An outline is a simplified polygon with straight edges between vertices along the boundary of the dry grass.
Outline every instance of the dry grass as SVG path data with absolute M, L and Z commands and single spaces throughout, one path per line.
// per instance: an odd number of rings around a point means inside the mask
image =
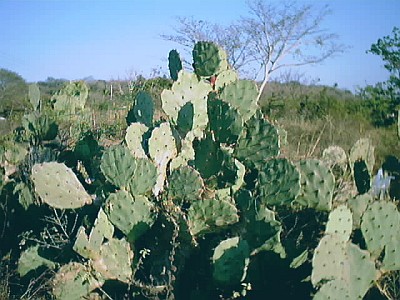
M 386 156 L 393 155 L 400 157 L 400 142 L 397 136 L 395 127 L 387 128 L 375 128 L 356 121 L 351 119 L 345 119 L 340 121 L 327 117 L 325 119 L 313 121 L 301 120 L 300 118 L 284 119 L 279 120 L 278 124 L 284 128 L 288 134 L 288 144 L 285 150 L 288 157 L 293 160 L 310 157 L 320 157 L 324 149 L 332 145 L 337 145 L 341 147 L 348 153 L 356 141 L 360 138 L 370 138 L 375 146 L 376 168 L 381 166 Z

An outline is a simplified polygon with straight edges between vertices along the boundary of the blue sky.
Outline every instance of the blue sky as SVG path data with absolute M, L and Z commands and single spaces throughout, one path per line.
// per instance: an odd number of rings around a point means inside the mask
M 176 16 L 192 16 L 196 18 L 226 24 L 247 14 L 246 0 L 138 0 L 124 1 L 86 0 L 78 1 L 44 0 L 38 1 L 0 0 L 0 68 L 4 68 L 17 72 L 28 81 L 37 81 L 44 80 L 48 77 L 63 78 L 72 80 L 92 76 L 97 79 L 127 79 L 134 73 L 149 76 L 154 69 L 167 73 L 167 58 L 169 50 L 180 46 L 160 38 L 160 34 L 172 34 Z M 300 68 L 295 70 L 311 80 L 319 78 L 319 84 L 332 85 L 337 82 L 340 88 L 353 89 L 388 79 L 388 75 L 379 57 L 364 52 L 379 38 L 390 34 L 394 26 L 399 26 L 400 0 L 335 0 L 329 1 L 321 0 L 312 2 L 317 5 L 328 4 L 333 12 L 322 23 L 323 28 L 338 34 L 342 43 L 350 47 L 346 53 L 330 59 L 319 65 Z

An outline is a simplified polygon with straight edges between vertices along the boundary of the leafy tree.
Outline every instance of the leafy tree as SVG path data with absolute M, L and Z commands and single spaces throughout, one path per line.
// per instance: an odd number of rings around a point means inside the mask
M 384 66 L 390 73 L 390 78 L 385 82 L 378 83 L 374 86 L 367 86 L 362 92 L 362 96 L 367 100 L 366 105 L 371 111 L 371 117 L 375 126 L 387 126 L 393 124 L 397 118 L 397 111 L 400 107 L 400 28 L 394 27 L 392 31 L 392 35 L 381 38 L 375 43 L 371 45 L 371 47 L 366 53 L 370 53 L 381 56 L 381 57 L 385 63 Z
M 344 47 L 338 44 L 336 35 L 321 29 L 322 22 L 329 12 L 328 6 L 324 6 L 320 9 L 312 5 L 299 5 L 294 1 L 283 1 L 270 3 L 264 0 L 251 0 L 247 2 L 250 13 L 248 17 L 243 17 L 233 24 L 225 26 L 191 18 L 181 18 L 177 20 L 179 24 L 174 35 L 163 35 L 165 39 L 176 42 L 187 48 L 191 49 L 198 40 L 210 40 L 222 46 L 227 51 L 230 63 L 236 69 L 242 69 L 250 64 L 256 65 L 263 75 L 263 80 L 260 90 L 259 97 L 260 97 L 272 73 L 279 69 L 317 63 L 321 62 L 335 54 L 343 51 Z
M 27 97 L 28 91 L 28 86 L 23 78 L 15 72 L 4 69 L 0 69 L 0 112 L 7 115 L 14 111 L 20 111 L 25 109 L 26 105 L 28 105 Z

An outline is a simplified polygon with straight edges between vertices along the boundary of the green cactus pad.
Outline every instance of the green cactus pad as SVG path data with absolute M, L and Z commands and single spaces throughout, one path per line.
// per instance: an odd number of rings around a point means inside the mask
M 378 278 L 379 274 L 375 268 L 375 262 L 372 260 L 368 251 L 360 249 L 356 244 L 349 243 L 347 247 L 347 252 L 348 260 L 343 267 L 348 273 L 344 273 L 343 279 L 349 279 L 348 283 L 350 299 L 363 299 L 368 290 L 374 285 L 374 281 Z
M 145 232 L 154 224 L 156 216 L 152 203 L 145 197 L 140 195 L 133 197 L 128 193 L 124 191 L 120 191 L 112 194 L 107 198 L 105 209 L 105 211 L 110 221 L 127 236 L 129 241 L 133 241 L 140 237 Z
M 200 199 L 204 188 L 204 184 L 203 180 L 198 172 L 192 168 L 188 166 L 183 166 L 175 170 L 174 169 L 168 179 L 169 185 L 168 189 L 169 193 L 168 196 L 173 199 L 175 203 L 180 203 L 183 201 L 191 202 L 191 201 Z
M 391 202 L 386 202 L 383 201 L 379 202 L 374 202 L 368 206 L 362 217 L 361 230 L 368 250 L 374 258 L 378 258 L 385 247 L 385 257 L 392 255 L 387 252 L 391 249 L 395 249 L 392 244 L 396 244 L 399 240 L 400 214 L 395 204 Z M 400 260 L 397 264 L 400 265 Z M 398 248 L 400 245 L 397 245 Z
M 85 82 L 81 81 L 76 82 L 71 82 L 61 90 L 51 97 L 51 101 L 53 104 L 54 110 L 61 112 L 64 112 L 68 114 L 75 114 L 79 110 L 83 110 L 87 101 L 89 93 L 89 89 Z
M 276 128 L 263 118 L 261 114 L 257 114 L 246 123 L 244 129 L 239 137 L 236 147 L 234 151 L 234 156 L 248 168 L 262 168 L 266 161 L 267 160 L 278 155 L 280 151 L 279 138 Z
M 146 92 L 142 91 L 141 91 L 136 95 L 135 99 L 135 103 L 132 109 L 133 110 L 133 114 L 136 122 L 139 122 L 147 126 L 147 127 L 151 127 L 153 123 L 154 106 L 154 102 L 150 94 Z
M 118 146 L 113 146 L 107 149 L 103 154 L 100 167 L 102 172 L 105 176 L 107 180 L 116 186 L 122 189 L 126 189 L 130 180 L 134 174 L 136 166 L 135 160 L 128 148 L 122 145 L 116 145 Z
M 352 214 L 349 208 L 345 205 L 340 205 L 330 212 L 328 221 L 326 227 L 325 234 L 329 234 L 336 235 L 342 238 L 344 242 L 348 241 L 352 232 L 352 227 L 353 223 L 352 218 Z
M 314 295 L 313 300 L 352 300 L 350 297 L 347 285 L 345 281 L 340 279 L 337 279 L 329 281 L 327 283 L 323 284 L 316 294 Z
M 400 234 L 398 230 L 395 235 L 392 239 L 388 244 L 386 244 L 385 250 L 385 254 L 382 264 L 383 262 L 382 268 L 381 266 L 382 271 L 399 271 L 400 269 Z
M 206 179 L 217 174 L 221 170 L 223 161 L 223 153 L 219 146 L 219 144 L 213 140 L 211 134 L 207 134 L 205 138 L 201 140 L 196 140 L 193 145 L 195 152 L 195 158 L 193 162 L 194 167 L 199 171 L 202 177 Z
M 28 96 L 29 94 L 29 100 L 32 105 L 33 109 L 36 110 L 39 108 L 40 102 L 40 91 L 39 87 L 35 82 L 34 84 L 30 84 L 29 87 Z
M 343 237 L 337 235 L 333 235 L 329 234 L 324 236 L 320 241 L 317 247 L 314 252 L 312 263 L 313 269 L 312 268 L 311 281 L 315 287 L 321 280 L 331 280 L 343 277 L 343 265 L 344 267 L 347 259 L 346 252 L 346 242 L 343 241 Z
M 182 62 L 179 54 L 177 50 L 171 50 L 169 53 L 168 59 L 169 65 L 168 63 L 171 79 L 175 81 L 178 79 L 178 74 L 181 69 L 182 71 Z
M 157 168 L 149 159 L 145 158 L 139 158 L 135 160 L 135 169 L 134 174 L 128 183 L 128 188 L 132 195 L 144 195 L 151 191 L 156 185 L 157 181 Z
M 367 138 L 362 138 L 357 141 L 351 149 L 350 152 L 349 159 L 351 168 L 354 170 L 354 166 L 355 162 L 360 161 L 365 161 L 367 168 L 369 174 L 372 174 L 374 165 L 375 163 L 374 148 L 371 141 Z
M 65 265 L 60 268 L 54 277 L 52 283 L 53 288 L 52 293 L 56 300 L 80 300 L 85 298 L 89 293 L 97 288 L 102 286 L 103 282 L 97 281 L 91 274 L 89 268 L 79 263 L 73 262 Z
M 362 215 L 363 215 L 367 208 L 369 204 L 373 202 L 373 197 L 369 194 L 361 194 L 363 195 L 358 195 L 352 199 L 348 200 L 348 204 L 350 209 L 351 209 L 353 221 L 353 229 L 357 229 L 360 228 Z
M 335 179 L 330 169 L 323 164 L 323 162 L 315 159 L 310 159 L 306 160 L 301 160 L 297 165 L 301 175 L 301 189 L 300 193 L 296 199 L 295 203 L 305 207 L 313 208 L 317 210 L 328 211 L 332 209 L 332 201 L 335 184 Z
M 340 167 L 342 170 L 346 170 L 347 166 L 348 160 L 346 153 L 341 147 L 337 146 L 331 146 L 325 149 L 324 150 L 322 156 L 322 161 L 331 169 L 335 167 L 336 166 Z
M 97 141 L 93 136 L 92 134 L 88 134 L 77 142 L 74 149 L 74 155 L 77 160 L 83 161 L 85 162 L 93 160 L 93 159 L 99 151 L 100 149 L 99 145 Z
M 213 278 L 216 283 L 222 285 L 232 285 L 240 283 L 246 277 L 247 269 L 250 259 L 250 250 L 246 240 L 240 240 L 238 236 L 233 238 L 230 238 L 223 241 L 215 248 L 212 259 L 213 267 Z
M 224 200 L 217 199 L 206 199 L 193 202 L 188 212 L 189 226 L 191 232 L 193 236 L 201 235 L 210 232 L 216 231 L 220 228 L 236 223 L 239 219 L 238 212 L 235 206 L 231 202 Z
M 181 144 L 180 148 L 179 153 L 176 158 L 173 159 L 170 164 L 170 170 L 173 170 L 180 167 L 180 166 L 184 166 L 188 165 L 188 161 L 190 161 L 194 160 L 195 156 L 195 152 L 193 146 L 193 142 L 194 136 L 192 135 L 187 135 L 185 138 L 180 140 Z
M 184 137 L 193 129 L 194 109 L 193 103 L 189 102 L 188 102 L 184 105 L 183 105 L 179 112 L 177 120 L 177 128 L 180 134 Z
M 108 219 L 107 216 L 101 208 L 100 209 L 96 220 L 88 238 L 85 232 L 85 229 L 82 225 L 79 229 L 76 240 L 72 249 L 82 256 L 86 258 L 95 258 L 99 255 L 100 248 L 103 243 L 104 239 L 110 240 L 112 237 L 114 232 L 114 228 Z
M 254 116 L 258 107 L 257 101 L 258 91 L 256 84 L 252 81 L 246 80 L 239 80 L 229 84 L 225 86 L 220 95 L 221 99 L 228 103 L 233 107 L 236 108 L 241 115 L 245 123 Z
M 262 203 L 268 206 L 279 205 L 290 205 L 300 191 L 300 175 L 294 165 L 286 159 L 282 158 L 272 159 L 266 162 L 260 170 L 257 183 L 261 198 Z
M 158 195 L 162 191 L 164 186 L 164 182 L 166 178 L 167 166 L 170 161 L 177 156 L 177 149 L 175 140 L 173 136 L 171 128 L 169 123 L 161 123 L 160 126 L 154 129 L 149 140 L 149 153 L 157 168 L 158 174 L 157 182 L 153 190 L 154 195 Z
M 213 131 L 215 139 L 221 143 L 232 144 L 236 142 L 243 128 L 243 123 L 242 118 L 237 111 L 227 103 L 221 100 L 215 99 L 208 99 L 208 114 L 210 130 Z
M 333 234 L 329 234 L 323 237 L 315 251 L 312 264 L 313 268 L 311 279 L 312 284 L 315 286 L 327 280 L 343 280 L 350 299 L 362 299 L 367 292 L 372 287 L 374 280 L 378 279 L 378 273 L 368 251 L 362 250 L 356 245 L 349 242 L 344 242 L 342 237 Z
M 116 280 L 126 283 L 129 283 L 132 277 L 132 267 L 131 267 L 134 255 L 129 243 L 123 239 L 120 240 L 113 238 L 106 243 L 102 245 L 100 250 L 99 257 L 92 262 L 93 267 L 104 279 L 109 280 L 109 279 Z
M 22 182 L 19 182 L 15 187 L 13 192 L 14 194 L 18 194 L 18 200 L 22 207 L 26 210 L 32 205 L 35 203 L 35 200 L 29 187 L 29 186 Z M 2 183 L 2 176 L 1 167 L 0 169 L 0 189 L 1 191 Z
M 371 185 L 371 176 L 368 170 L 368 168 L 365 161 L 363 160 L 359 160 L 355 162 L 354 162 L 353 166 L 354 178 L 358 193 L 363 194 L 367 193 L 370 189 Z
M 193 65 L 195 72 L 198 76 L 209 77 L 214 75 L 222 71 L 227 69 L 227 64 L 226 53 L 219 47 L 215 44 L 211 42 L 201 42 L 196 43 L 193 49 Z
M 218 90 L 216 91 L 223 89 L 225 86 L 238 80 L 238 75 L 236 71 L 232 70 L 226 70 L 221 72 L 220 72 L 217 77 L 215 83 L 215 90 Z
M 145 158 L 147 157 L 144 150 L 142 146 L 143 136 L 148 130 L 148 128 L 146 125 L 136 122 L 138 123 L 133 123 L 129 125 L 126 131 L 125 140 L 127 146 L 134 158 Z
M 245 233 L 243 237 L 248 243 L 252 250 L 252 255 L 259 253 L 261 251 L 273 251 L 279 254 L 283 257 L 285 256 L 284 250 L 280 238 L 283 229 L 281 223 L 276 220 L 274 211 L 268 209 L 262 205 L 256 205 L 256 203 L 251 203 L 246 211 L 244 211 L 245 215 Z
M 18 268 L 17 270 L 20 276 L 22 277 L 29 273 L 30 271 L 35 270 L 41 266 L 45 266 L 51 269 L 55 269 L 55 263 L 43 257 L 39 254 L 39 249 L 40 249 L 39 245 L 37 245 L 29 248 L 22 252 L 22 253 L 18 261 Z
M 52 162 L 47 162 L 49 163 L 35 164 L 32 168 L 31 178 L 34 183 L 36 192 L 40 197 L 42 201 L 55 208 L 64 209 L 72 209 L 81 207 L 87 204 L 91 204 L 92 200 L 91 196 L 86 191 L 75 175 L 72 170 L 62 163 Z
M 170 90 L 165 90 L 161 93 L 162 107 L 164 111 L 171 119 L 172 123 L 177 123 L 178 115 L 180 110 L 187 102 L 191 102 L 193 105 L 194 118 L 193 116 L 193 129 L 196 137 L 201 137 L 205 128 L 206 128 L 208 123 L 207 108 L 207 98 L 208 94 L 211 90 L 211 86 L 205 82 L 198 79 L 197 75 L 182 71 L 181 71 L 179 73 L 178 80 L 174 82 Z
M 41 141 L 49 141 L 55 139 L 58 133 L 58 125 L 54 122 L 52 118 L 47 115 L 42 114 L 37 111 L 31 113 L 23 116 L 22 124 L 26 131 L 31 133 L 35 138 Z

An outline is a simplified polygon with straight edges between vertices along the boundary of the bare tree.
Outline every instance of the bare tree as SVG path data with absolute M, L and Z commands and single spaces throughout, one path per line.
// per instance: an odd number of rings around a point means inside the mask
M 227 53 L 229 64 L 234 68 L 238 70 L 242 68 L 247 62 L 245 58 L 245 49 L 243 39 L 245 37 L 242 30 L 235 23 L 228 26 L 223 26 L 219 24 L 201 20 L 197 20 L 192 17 L 189 18 L 185 17 L 178 17 L 177 20 L 178 26 L 174 29 L 176 34 L 170 35 L 161 35 L 162 38 L 175 42 L 183 46 L 186 50 L 191 51 L 195 43 L 199 41 L 212 41 L 224 48 Z
M 187 48 L 192 48 L 197 41 L 204 40 L 214 41 L 224 48 L 227 52 L 231 66 L 238 70 L 253 64 L 257 65 L 263 76 L 259 94 L 260 97 L 273 72 L 286 67 L 295 67 L 318 63 L 336 54 L 344 51 L 345 47 L 337 43 L 338 36 L 321 28 L 322 22 L 330 12 L 328 5 L 319 8 L 310 4 L 299 5 L 294 1 L 284 1 L 270 3 L 264 0 L 249 0 L 247 4 L 249 11 L 249 15 L 241 18 L 229 26 L 224 26 L 203 21 L 197 21 L 192 18 L 178 18 L 179 25 L 176 29 L 176 35 L 164 35 L 163 38 L 176 42 Z

